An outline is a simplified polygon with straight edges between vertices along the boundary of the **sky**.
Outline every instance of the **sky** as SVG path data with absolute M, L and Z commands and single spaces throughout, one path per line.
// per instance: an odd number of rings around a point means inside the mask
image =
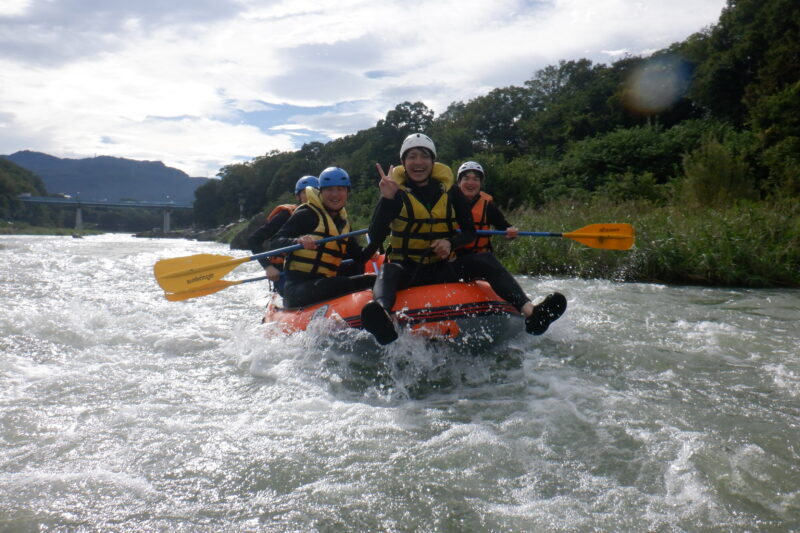
M 311 141 L 324 142 L 370 128 L 399 103 L 421 101 L 438 115 L 454 102 L 471 100 L 498 87 L 522 84 L 539 70 L 562 60 L 586 58 L 607 65 L 627 55 L 646 56 L 717 22 L 725 0 L 427 0 L 0 0 L 0 155 L 28 149 L 68 158 L 111 156 L 164 162 L 193 176 L 214 177 L 224 165 L 249 161 L 273 150 L 292 151 Z

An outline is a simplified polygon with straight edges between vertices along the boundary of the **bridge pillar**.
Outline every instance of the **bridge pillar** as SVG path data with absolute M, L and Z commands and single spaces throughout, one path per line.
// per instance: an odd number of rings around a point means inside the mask
M 75 223 L 75 229 L 79 231 L 83 229 L 82 214 L 82 210 L 80 206 L 78 206 L 76 210 Z
M 171 212 L 169 208 L 164 209 L 163 220 L 163 233 L 168 233 L 171 229 L 171 219 L 170 214 Z

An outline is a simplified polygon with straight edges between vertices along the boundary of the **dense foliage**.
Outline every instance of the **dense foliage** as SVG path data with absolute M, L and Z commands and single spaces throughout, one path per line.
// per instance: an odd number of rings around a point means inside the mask
M 551 203 L 539 210 L 521 209 L 510 212 L 509 216 L 521 227 L 537 230 L 564 232 L 575 230 L 590 222 L 609 220 L 632 223 L 636 231 L 636 245 L 633 250 L 624 252 L 588 248 L 569 239 L 518 239 L 511 241 L 494 237 L 495 252 L 511 270 L 534 275 L 559 275 L 608 278 L 624 281 L 639 281 L 748 287 L 800 287 L 800 202 L 790 199 L 761 202 L 739 200 L 724 208 L 707 208 L 685 203 L 659 207 L 646 200 L 619 202 L 596 196 L 591 201 L 578 203 L 566 200 Z
M 21 205 L 18 199 L 19 195 L 26 193 L 33 195 L 40 195 L 45 194 L 45 189 L 41 179 L 35 174 L 5 159 L 0 158 L 0 219 L 11 219 L 16 217 L 20 211 Z

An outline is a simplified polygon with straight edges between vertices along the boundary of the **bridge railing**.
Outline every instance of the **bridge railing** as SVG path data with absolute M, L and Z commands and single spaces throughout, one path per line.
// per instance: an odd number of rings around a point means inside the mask
M 24 203 L 33 204 L 54 205 L 66 207 L 76 207 L 75 230 L 81 230 L 83 225 L 82 207 L 100 208 L 104 207 L 109 208 L 154 208 L 163 209 L 163 224 L 162 228 L 165 233 L 171 230 L 171 218 L 170 214 L 172 209 L 193 209 L 193 205 L 173 202 L 163 202 L 143 201 L 139 202 L 129 201 L 117 201 L 113 202 L 96 200 L 82 200 L 79 198 L 47 197 L 22 195 L 17 198 Z

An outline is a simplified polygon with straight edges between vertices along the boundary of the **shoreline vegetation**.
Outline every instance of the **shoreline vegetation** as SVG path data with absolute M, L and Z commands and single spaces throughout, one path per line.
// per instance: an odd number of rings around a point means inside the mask
M 711 209 L 696 207 L 687 204 L 663 206 L 640 200 L 623 203 L 595 200 L 588 202 L 556 201 L 539 209 L 519 208 L 507 213 L 509 220 L 524 231 L 568 232 L 592 223 L 628 222 L 632 224 L 636 232 L 636 243 L 633 249 L 625 251 L 601 250 L 589 248 L 567 238 L 520 237 L 512 241 L 499 236 L 492 237 L 496 255 L 513 274 L 535 276 L 564 276 L 608 279 L 612 281 L 755 288 L 800 288 L 800 203 L 792 199 L 770 202 L 739 202 L 732 206 Z M 148 232 L 136 234 L 141 237 L 162 237 L 212 241 L 230 244 L 241 234 L 249 233 L 252 222 L 246 221 L 210 230 L 177 230 L 167 235 Z M 0 234 L 61 235 L 104 233 L 96 230 L 75 231 L 67 228 L 41 228 L 19 225 L 11 232 L 8 226 L 0 228 Z M 366 227 L 369 220 L 354 220 L 354 227 Z
M 22 222 L 7 221 L 7 222 L 0 224 L 0 236 L 7 235 L 30 235 L 53 236 L 78 236 L 97 235 L 107 233 L 107 231 L 92 229 L 85 229 L 77 230 L 73 228 L 66 227 L 38 226 Z
M 497 256 L 513 273 L 533 275 L 564 275 L 587 278 L 604 278 L 619 281 L 726 287 L 773 288 L 800 288 L 800 203 L 791 199 L 775 202 L 741 202 L 729 207 L 709 209 L 682 205 L 659 207 L 643 200 L 614 205 L 598 202 L 576 206 L 567 202 L 552 204 L 540 210 L 519 209 L 508 213 L 508 217 L 520 230 L 566 232 L 590 223 L 627 222 L 634 226 L 636 237 L 635 247 L 628 251 L 596 250 L 564 238 L 533 238 L 519 237 L 513 242 L 500 237 L 492 238 Z

